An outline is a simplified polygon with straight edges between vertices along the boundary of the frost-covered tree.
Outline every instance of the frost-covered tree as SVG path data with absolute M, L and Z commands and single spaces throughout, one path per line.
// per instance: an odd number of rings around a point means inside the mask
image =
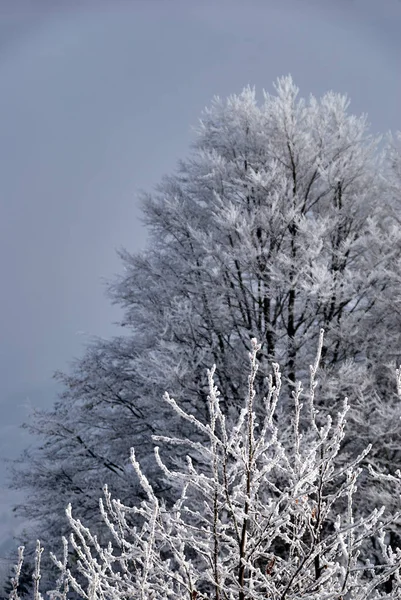
M 391 438 L 390 465 L 401 466 L 397 429 L 389 437 L 385 428 L 399 411 L 389 384 L 390 362 L 399 361 L 401 328 L 391 328 L 392 299 L 401 297 L 399 272 L 400 238 L 389 158 L 379 151 L 379 140 L 369 135 L 366 119 L 348 114 L 348 99 L 333 93 L 306 101 L 297 98 L 298 90 L 289 76 L 278 81 L 275 95 L 266 94 L 261 105 L 250 87 L 226 100 L 217 99 L 202 117 L 191 155 L 143 201 L 144 220 L 149 232 L 149 248 L 136 256 L 122 251 L 125 272 L 110 288 L 112 299 L 123 307 L 125 335 L 92 344 L 82 360 L 77 361 L 70 374 L 58 375 L 66 388 L 52 412 L 39 412 L 29 430 L 43 438 L 41 446 L 25 455 L 14 477 L 14 486 L 27 489 L 29 499 L 16 511 L 35 522 L 51 544 L 68 526 L 59 519 L 62 504 L 69 500 L 93 528 L 100 527 L 96 502 L 103 481 L 109 481 L 111 493 L 126 502 L 141 492 L 136 481 L 127 477 L 129 449 L 133 444 L 138 448 L 138 457 L 156 492 L 173 501 L 174 493 L 153 460 L 151 434 L 179 435 L 183 426 L 168 406 L 159 401 L 165 389 L 169 389 L 186 410 L 201 420 L 207 418 L 207 388 L 203 382 L 203 370 L 215 362 L 217 383 L 224 399 L 222 410 L 230 422 L 238 418 L 238 398 L 243 392 L 244 373 L 243 354 L 255 336 L 261 341 L 260 366 L 256 389 L 269 373 L 272 359 L 283 365 L 287 397 L 312 359 L 310 352 L 320 326 L 328 332 L 322 354 L 322 379 L 326 391 L 321 410 L 331 410 L 345 393 L 355 400 L 354 418 L 362 434 L 345 440 L 350 453 L 359 453 L 373 430 L 378 434 L 372 460 L 376 467 Z M 379 402 L 387 417 L 382 421 L 372 405 Z M 202 431 L 192 432 L 202 441 Z
M 337 414 L 321 418 L 316 407 L 317 374 L 323 339 L 322 331 L 317 358 L 310 370 L 310 386 L 305 392 L 299 383 L 294 389 L 291 412 L 276 413 L 280 402 L 281 374 L 276 363 L 258 414 L 255 410 L 256 396 L 257 353 L 261 348 L 254 339 L 250 355 L 251 368 L 245 402 L 240 403 L 238 420 L 230 425 L 222 408 L 224 403 L 214 382 L 215 368 L 208 372 L 208 422 L 204 423 L 185 410 L 166 393 L 164 400 L 192 428 L 200 430 L 207 443 L 201 444 L 188 439 L 154 436 L 156 442 L 190 449 L 183 468 L 171 470 L 162 459 L 158 447 L 154 448 L 156 460 L 167 478 L 180 490 L 177 501 L 170 507 L 158 497 L 142 470 L 132 448 L 131 461 L 146 496 L 142 502 L 129 506 L 112 497 L 106 485 L 100 512 L 110 532 L 111 542 L 104 547 L 88 528 L 74 516 L 70 504 L 66 512 L 71 529 L 69 543 L 78 555 L 79 581 L 68 568 L 68 541 L 64 537 L 64 559 L 52 557 L 60 571 L 57 589 L 49 592 L 51 598 L 67 599 L 69 589 L 85 600 L 124 599 L 259 600 L 360 600 L 399 599 L 401 594 L 401 549 L 391 547 L 386 540 L 386 527 L 395 519 L 382 507 L 361 518 L 355 505 L 355 492 L 362 469 L 361 465 L 370 448 L 345 462 L 338 459 L 344 439 L 348 404 L 346 399 Z M 368 539 L 376 537 L 381 556 L 380 562 L 362 558 Z M 393 494 L 400 495 L 400 475 L 393 478 Z M 199 469 L 193 457 L 201 455 L 206 469 Z M 140 521 L 140 526 L 132 527 L 132 514 Z M 293 430 L 290 438 L 286 433 L 288 419 Z M 397 381 L 401 389 L 401 371 Z

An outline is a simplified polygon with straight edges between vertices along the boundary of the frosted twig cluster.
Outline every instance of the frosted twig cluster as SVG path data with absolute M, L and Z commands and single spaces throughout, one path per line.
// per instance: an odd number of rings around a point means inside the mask
M 354 498 L 362 463 L 370 448 L 346 463 L 337 460 L 344 436 L 348 403 L 346 399 L 337 415 L 318 422 L 314 403 L 323 335 L 321 330 L 317 359 L 310 369 L 310 385 L 306 392 L 299 383 L 293 393 L 292 440 L 282 434 L 277 408 L 280 401 L 281 374 L 278 365 L 273 365 L 274 376 L 268 381 L 262 419 L 256 416 L 254 408 L 258 342 L 252 339 L 248 391 L 237 421 L 232 427 L 228 425 L 220 406 L 219 392 L 214 383 L 214 367 L 208 373 L 209 392 L 208 401 L 209 421 L 206 425 L 186 412 L 166 393 L 165 402 L 208 437 L 205 444 L 179 438 L 156 437 L 157 443 L 188 446 L 187 465 L 174 471 L 165 464 L 159 448 L 155 448 L 156 458 L 165 475 L 181 492 L 172 507 L 159 500 L 141 469 L 132 448 L 131 461 L 148 499 L 131 508 L 112 498 L 106 485 L 99 509 L 114 541 L 103 547 L 89 529 L 74 517 L 70 505 L 67 514 L 72 530 L 68 544 L 78 557 L 79 583 L 67 567 L 67 540 L 64 540 L 64 561 L 53 558 L 61 572 L 57 589 L 50 592 L 52 600 L 67 598 L 69 587 L 85 600 L 124 599 L 159 600 L 187 598 L 191 600 L 266 600 L 347 600 L 399 599 L 401 595 L 401 550 L 387 545 L 385 529 L 398 515 L 385 517 L 384 507 L 362 518 L 354 508 Z M 361 552 L 371 537 L 376 537 L 381 551 L 381 562 L 361 562 Z M 132 515 L 140 518 L 141 526 L 132 527 Z

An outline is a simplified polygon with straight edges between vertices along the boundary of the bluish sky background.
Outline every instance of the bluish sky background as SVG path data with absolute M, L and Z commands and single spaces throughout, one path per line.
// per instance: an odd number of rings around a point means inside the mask
M 114 249 L 123 246 L 133 251 L 144 246 L 146 235 L 139 220 L 136 193 L 141 189 L 150 189 L 164 174 L 172 171 L 178 159 L 186 155 L 192 138 L 191 128 L 213 96 L 239 92 L 247 83 L 272 91 L 273 80 L 291 72 L 303 95 L 319 95 L 330 89 L 349 94 L 353 113 L 367 112 L 374 133 L 400 129 L 401 88 L 401 3 L 397 0 L 184 0 L 33 1 L 1 0 L 0 13 L 0 456 L 15 458 L 31 440 L 18 428 L 27 416 L 27 404 L 50 408 L 57 392 L 51 376 L 55 369 L 67 369 L 69 360 L 81 353 L 87 335 L 109 336 L 117 331 L 113 323 L 120 315 L 104 296 L 102 278 L 108 279 L 121 268 Z M 5 467 L 0 464 L 0 557 L 5 555 L 18 524 L 10 514 L 16 495 L 5 489 Z

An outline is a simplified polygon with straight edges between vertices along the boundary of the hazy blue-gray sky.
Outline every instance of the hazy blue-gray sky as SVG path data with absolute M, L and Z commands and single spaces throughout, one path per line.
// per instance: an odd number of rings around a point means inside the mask
M 330 89 L 350 94 L 355 113 L 367 112 L 374 132 L 400 129 L 401 88 L 401 3 L 397 0 L 140 0 L 24 2 L 1 0 L 0 5 L 0 365 L 0 455 L 14 458 L 29 441 L 17 427 L 25 419 L 27 399 L 39 406 L 51 406 L 56 391 L 51 380 L 53 370 L 67 368 L 69 359 L 81 352 L 84 339 L 79 332 L 108 337 L 116 331 L 112 324 L 120 315 L 104 298 L 101 278 L 109 278 L 121 268 L 114 250 L 122 245 L 133 251 L 144 244 L 145 234 L 138 219 L 136 192 L 142 188 L 148 189 L 186 153 L 191 139 L 191 128 L 214 94 L 223 96 L 239 91 L 249 83 L 270 90 L 277 76 L 291 73 L 303 94 L 321 94 Z M 3 488 L 0 492 L 0 556 L 16 526 L 9 514 L 13 496 Z M 0 486 L 4 483 L 5 470 L 0 464 Z

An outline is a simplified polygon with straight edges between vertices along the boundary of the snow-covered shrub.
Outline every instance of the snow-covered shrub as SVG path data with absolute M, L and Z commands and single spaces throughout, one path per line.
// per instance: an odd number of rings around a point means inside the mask
M 401 549 L 388 546 L 385 529 L 398 515 L 386 516 L 384 508 L 374 510 L 366 517 L 359 516 L 354 506 L 354 497 L 362 462 L 369 452 L 369 447 L 359 456 L 338 460 L 345 432 L 348 403 L 346 399 L 332 417 L 320 417 L 316 404 L 317 376 L 323 343 L 322 330 L 316 360 L 310 368 L 310 385 L 305 391 L 299 383 L 293 393 L 292 414 L 279 413 L 281 374 L 277 364 L 273 365 L 274 376 L 266 383 L 263 418 L 257 417 L 254 409 L 258 343 L 252 339 L 248 391 L 236 423 L 230 426 L 221 410 L 219 393 L 214 382 L 214 367 L 208 373 L 208 423 L 204 423 L 185 411 L 166 393 L 164 399 L 177 414 L 206 437 L 206 444 L 185 439 L 155 436 L 155 443 L 189 447 L 187 461 L 173 471 L 165 466 L 159 448 L 155 448 L 156 458 L 167 479 L 180 492 L 174 505 L 168 505 L 157 498 L 131 449 L 131 463 L 148 498 L 130 508 L 112 497 L 106 486 L 99 506 L 114 542 L 104 547 L 84 524 L 74 516 L 70 505 L 66 511 L 72 531 L 68 542 L 64 538 L 64 560 L 53 558 L 61 573 L 57 589 L 49 593 L 51 598 L 66 598 L 69 590 L 88 600 L 169 599 L 262 600 L 370 600 L 382 598 L 401 599 Z M 361 560 L 373 536 L 382 554 L 380 563 Z M 78 556 L 79 582 L 68 568 L 68 545 Z M 399 478 L 394 476 L 394 494 L 398 493 Z M 293 433 L 289 437 L 286 419 L 291 425 Z M 37 555 L 39 563 L 41 548 L 38 544 Z

